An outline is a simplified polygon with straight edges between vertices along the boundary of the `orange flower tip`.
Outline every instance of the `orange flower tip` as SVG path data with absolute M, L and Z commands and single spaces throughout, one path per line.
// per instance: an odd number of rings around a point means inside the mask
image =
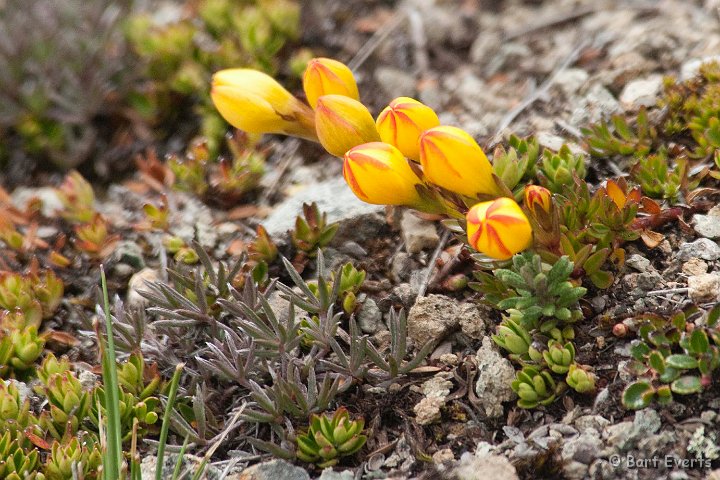
M 502 197 L 495 200 L 476 204 L 468 212 L 466 216 L 468 241 L 471 246 L 480 252 L 492 258 L 500 260 L 509 259 L 515 254 L 529 247 L 532 241 L 532 229 L 527 218 L 517 203 L 513 199 Z
M 434 127 L 439 126 L 440 122 L 435 112 L 429 107 L 410 97 L 397 97 L 379 115 L 376 122 L 378 131 L 382 140 L 397 147 L 405 156 L 417 161 L 420 156 L 418 143 L 423 132 Z
M 351 70 L 344 64 L 336 60 L 321 57 L 310 60 L 303 75 L 303 86 L 308 102 L 312 108 L 316 108 L 318 99 L 324 95 L 334 94 L 346 96 L 359 101 L 359 93 L 356 81 Z
M 542 186 L 532 185 L 525 186 L 524 195 L 525 205 L 529 210 L 534 210 L 538 207 L 546 213 L 550 213 L 552 205 L 552 192 Z

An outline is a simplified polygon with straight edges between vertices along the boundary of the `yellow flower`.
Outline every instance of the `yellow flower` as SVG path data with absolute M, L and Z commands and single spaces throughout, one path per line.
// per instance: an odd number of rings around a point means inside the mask
M 365 106 L 358 101 L 348 97 L 339 95 L 324 95 L 318 99 L 315 112 L 315 120 L 317 136 L 323 147 L 331 154 L 340 157 L 353 147 L 366 143 L 380 140 L 373 118 Z
M 420 157 L 424 176 L 431 182 L 453 192 L 470 197 L 475 197 L 479 194 L 492 194 L 497 195 L 502 194 L 494 181 L 492 166 L 482 150 L 471 136 L 466 132 L 456 127 L 448 126 L 438 126 L 424 132 L 420 137 L 419 143 Z
M 468 241 L 471 246 L 489 257 L 501 260 L 509 259 L 515 254 L 529 247 L 532 241 L 532 230 L 528 219 L 515 201 L 506 197 L 502 197 L 495 200 L 476 204 L 468 212 L 466 216 Z
M 538 207 L 543 211 L 548 214 L 550 213 L 552 205 L 552 193 L 547 189 L 541 186 L 535 185 L 529 185 L 525 187 L 524 194 L 524 203 L 526 208 L 531 211 L 535 211 Z
M 397 147 L 405 156 L 416 161 L 420 160 L 419 143 L 420 135 L 426 130 L 441 125 L 437 114 L 429 107 L 414 99 L 407 97 L 400 97 L 393 100 L 380 114 L 377 119 L 377 129 L 382 140 Z
M 413 171 L 405 158 L 399 150 L 393 146 L 382 142 L 371 142 L 351 148 L 344 156 L 343 175 L 346 181 L 356 196 L 367 203 L 385 205 L 420 205 L 422 200 L 416 186 L 422 183 L 420 179 Z
M 359 101 L 359 94 L 357 85 L 351 70 L 344 64 L 338 61 L 327 58 L 313 58 L 308 64 L 303 76 L 303 86 L 308 102 L 313 109 L 316 108 L 318 98 L 324 95 L 333 94 L 342 95 Z
M 212 100 L 219 112 L 230 124 L 239 129 L 251 133 L 280 133 L 317 141 L 312 110 L 295 97 L 270 76 L 252 69 L 226 69 L 218 72 L 213 76 L 211 94 Z

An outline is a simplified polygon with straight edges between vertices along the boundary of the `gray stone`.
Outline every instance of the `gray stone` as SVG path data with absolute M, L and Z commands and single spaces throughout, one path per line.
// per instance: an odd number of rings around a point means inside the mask
M 144 455 L 141 461 L 140 470 L 142 480 L 154 480 L 157 466 L 157 457 L 154 455 Z M 178 458 L 178 454 L 174 453 L 166 453 L 163 458 L 163 478 L 170 478 Z M 203 461 L 201 457 L 185 453 L 182 458 L 181 464 L 183 468 L 189 468 L 193 473 L 199 468 Z M 202 478 L 209 479 L 219 479 L 222 473 L 221 470 L 209 463 Z M 237 476 L 230 475 L 225 478 L 230 480 L 234 479 L 239 480 Z M 252 480 L 241 477 L 240 477 L 241 480 Z
M 695 231 L 700 235 L 707 238 L 714 239 L 720 238 L 720 206 L 716 206 L 709 211 L 707 215 L 697 214 L 693 216 L 694 227 Z
M 408 329 L 408 335 L 418 347 L 429 341 L 437 342 L 459 326 L 460 306 L 456 300 L 440 295 L 431 294 L 425 297 L 419 297 L 411 308 L 407 319 Z
M 569 68 L 561 71 L 556 75 L 554 84 L 562 90 L 565 95 L 570 96 L 578 92 L 588 79 L 589 75 L 585 70 L 578 68 Z
M 399 251 L 394 255 L 391 263 L 390 274 L 390 278 L 395 282 L 400 283 L 408 280 L 412 272 L 417 270 L 419 265 L 408 252 Z
M 656 410 L 648 408 L 649 409 L 644 409 L 637 412 L 633 421 L 633 426 L 637 436 L 645 436 L 656 433 L 660 428 L 662 423 L 660 416 Z
M 632 446 L 632 442 L 634 442 L 634 431 L 633 422 L 625 421 L 617 424 L 606 427 L 604 431 L 604 438 L 607 440 L 608 444 L 617 448 L 621 451 L 625 450 L 627 447 Z
M 402 218 L 400 223 L 402 236 L 407 251 L 412 254 L 418 253 L 426 249 L 434 248 L 439 243 L 439 237 L 434 223 L 420 218 L 412 210 L 407 210 L 403 212 Z
M 496 418 L 503 415 L 502 402 L 511 401 L 517 396 L 510 386 L 515 377 L 515 370 L 512 364 L 498 352 L 497 348 L 490 337 L 485 337 L 476 357 L 477 361 L 478 375 L 475 386 L 475 390 L 486 415 L 491 418 Z
M 641 255 L 637 254 L 632 254 L 627 258 L 626 263 L 629 266 L 640 272 L 644 272 L 652 269 L 651 263 L 647 258 Z
M 577 418 L 574 423 L 577 429 L 583 434 L 586 430 L 592 429 L 598 432 L 603 430 L 607 426 L 610 424 L 610 421 L 599 415 L 585 415 Z
M 410 97 L 414 97 L 416 90 L 416 78 L 407 71 L 391 67 L 381 66 L 376 69 L 374 76 L 376 80 L 388 97 L 392 99 L 403 96 Z
M 694 257 L 710 261 L 717 260 L 720 256 L 720 247 L 715 241 L 705 238 L 700 238 L 692 242 L 680 244 L 676 257 L 680 260 L 686 261 Z
M 393 288 L 392 292 L 403 305 L 408 309 L 415 303 L 418 293 L 417 289 L 413 288 L 412 284 L 406 283 L 400 283 Z
M 275 206 L 272 212 L 263 223 L 270 235 L 278 235 L 286 232 L 294 227 L 295 218 L 302 213 L 302 204 L 316 202 L 321 212 L 327 213 L 328 222 L 333 222 L 363 217 L 361 222 L 354 227 L 371 220 L 363 216 L 383 212 L 384 207 L 363 202 L 354 195 L 343 178 L 339 177 L 330 179 L 310 185 L 294 194 Z M 343 239 L 359 240 L 368 237 L 365 230 L 356 228 L 352 238 Z M 342 236 L 339 231 L 336 240 Z
M 228 475 L 227 480 L 310 480 L 310 476 L 306 470 L 298 466 L 296 466 L 284 460 L 275 459 L 251 466 L 236 474 Z
M 642 107 L 649 107 L 654 106 L 657 102 L 658 96 L 661 91 L 663 82 L 663 75 L 654 74 L 644 78 L 636 79 L 626 84 L 621 93 L 619 98 L 622 105 L 625 109 L 632 110 L 636 110 Z
M 345 470 L 340 472 L 335 472 L 331 467 L 323 470 L 318 480 L 354 480 L 354 476 L 353 472 L 349 470 Z
M 646 271 L 638 274 L 637 281 L 637 287 L 643 291 L 647 291 L 656 290 L 660 288 L 663 283 L 663 278 L 655 269 L 650 271 Z
M 482 306 L 469 303 L 461 304 L 459 315 L 459 323 L 463 333 L 473 339 L 480 340 L 485 336 L 488 330 L 488 326 L 489 322 L 487 309 Z
M 88 370 L 81 370 L 78 375 L 78 379 L 83 389 L 87 390 L 91 390 L 97 385 L 99 376 Z
M 500 480 L 518 480 L 519 477 L 515 468 L 506 457 L 493 454 L 481 456 L 466 454 L 462 456 L 460 461 L 454 472 L 457 480 L 483 480 L 487 479 Z
M 285 298 L 283 296 L 279 291 L 275 290 L 270 295 L 267 300 L 275 316 L 282 322 L 286 322 L 288 318 L 290 302 Z M 303 318 L 307 318 L 307 313 L 297 307 L 294 307 L 294 313 L 296 321 L 300 322 Z
M 591 464 L 598 456 L 603 447 L 603 442 L 601 441 L 599 432 L 593 428 L 588 428 L 583 434 L 566 440 L 562 446 L 561 457 L 565 462 L 576 461 L 586 465 Z
M 576 103 L 577 107 L 573 111 L 569 121 L 570 125 L 582 125 L 590 123 L 595 123 L 621 110 L 620 105 L 610 92 L 603 86 L 599 84 L 594 84 L 588 90 L 584 98 Z
M 362 332 L 371 334 L 376 332 L 382 320 L 382 314 L 375 301 L 371 299 L 366 299 L 362 304 L 358 312 L 357 317 L 358 325 Z
M 720 275 L 717 273 L 704 273 L 704 274 L 688 276 L 687 282 L 688 280 L 689 295 L 692 301 L 697 302 L 708 302 L 720 300 Z

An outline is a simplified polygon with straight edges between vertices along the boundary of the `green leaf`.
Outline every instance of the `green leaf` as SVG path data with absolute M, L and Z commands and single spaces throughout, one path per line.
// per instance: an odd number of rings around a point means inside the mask
M 622 397 L 622 403 L 626 408 L 636 410 L 646 408 L 652 400 L 655 390 L 649 382 L 645 381 L 637 381 L 628 386 L 624 391 Z
M 588 275 L 598 272 L 606 260 L 609 254 L 609 248 L 605 248 L 597 251 L 588 258 L 583 264 L 583 268 Z
M 696 368 L 698 364 L 696 359 L 689 355 L 681 354 L 676 354 L 666 357 L 665 360 L 666 364 L 671 367 L 684 370 Z
M 706 323 L 708 327 L 713 328 L 717 325 L 718 321 L 720 318 L 720 303 L 718 303 L 709 311 L 707 316 Z M 720 154 L 719 156 L 716 158 L 720 158 Z
M 606 289 L 613 285 L 614 279 L 613 275 L 607 271 L 597 271 L 589 275 L 589 277 L 594 286 L 600 289 Z
M 696 329 L 691 332 L 690 338 L 690 346 L 693 353 L 697 353 L 701 354 L 707 352 L 709 347 L 709 341 L 707 335 L 704 330 L 700 329 Z
M 648 354 L 649 354 L 651 350 L 649 346 L 644 342 L 638 340 L 634 340 L 631 344 L 630 350 L 631 356 L 637 360 L 643 361 Z
M 650 353 L 648 357 L 648 360 L 651 367 L 660 374 L 664 372 L 666 367 L 664 359 L 661 353 L 655 350 Z
M 675 393 L 683 395 L 694 393 L 698 393 L 702 391 L 702 386 L 701 382 L 700 377 L 694 376 L 683 376 L 671 383 L 671 390 Z

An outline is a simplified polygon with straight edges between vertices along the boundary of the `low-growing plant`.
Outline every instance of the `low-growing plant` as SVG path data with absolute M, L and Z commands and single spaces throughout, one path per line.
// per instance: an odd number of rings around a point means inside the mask
M 297 455 L 300 460 L 310 463 L 316 463 L 321 469 L 336 465 L 341 457 L 353 455 L 362 448 L 368 438 L 363 433 L 364 419 L 351 420 L 346 408 L 338 408 L 331 417 L 324 415 L 311 415 L 308 431 L 298 435 L 296 440 L 298 448 Z
M 638 338 L 632 342 L 631 351 L 633 362 L 629 369 L 639 378 L 626 388 L 621 399 L 625 408 L 636 409 L 645 408 L 655 401 L 663 405 L 673 401 L 673 394 L 686 395 L 700 392 L 711 385 L 713 372 L 720 366 L 720 303 L 704 314 L 695 307 L 676 313 L 669 319 L 656 315 L 647 314 L 639 319 Z

